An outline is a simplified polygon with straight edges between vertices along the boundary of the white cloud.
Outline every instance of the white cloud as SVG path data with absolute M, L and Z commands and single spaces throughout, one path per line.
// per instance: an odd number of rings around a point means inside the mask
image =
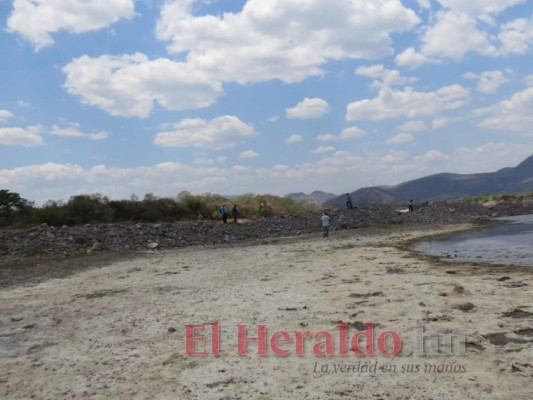
M 246 150 L 239 153 L 239 158 L 244 159 L 254 158 L 260 155 L 256 152 L 252 150 Z
M 193 68 L 191 64 L 176 62 L 166 59 L 149 60 L 147 56 L 140 53 L 132 55 L 110 56 L 105 55 L 97 58 L 83 56 L 72 61 L 63 68 L 63 72 L 67 75 L 65 86 L 70 94 L 80 96 L 83 102 L 100 108 L 115 116 L 147 117 L 150 113 L 156 100 L 163 108 L 170 110 L 198 109 L 212 105 L 223 92 L 221 83 L 208 77 L 202 72 Z
M 321 141 L 325 141 L 346 140 L 355 138 L 359 138 L 365 135 L 366 133 L 365 131 L 357 127 L 350 127 L 342 130 L 339 135 L 325 134 L 316 136 L 316 140 Z
M 382 78 L 386 70 L 382 64 L 378 64 L 380 65 L 375 65 L 362 67 L 358 67 L 355 71 L 356 75 L 364 76 L 374 78 Z
M 431 126 L 432 124 L 432 129 L 436 130 L 440 129 L 453 122 L 460 120 L 460 118 L 438 116 L 432 120 Z
M 388 139 L 386 142 L 390 144 L 399 144 L 409 142 L 414 140 L 414 136 L 412 134 L 408 133 L 400 133 Z
M 34 127 L 21 128 L 19 127 L 10 127 L 8 128 L 0 128 L 0 145 L 16 146 L 33 147 L 43 145 L 44 141 L 40 135 L 38 134 L 39 130 Z
M 198 119 L 185 119 L 177 123 L 172 130 L 161 132 L 157 134 L 154 142 L 157 145 L 167 147 L 197 147 L 211 149 L 216 149 L 229 148 L 241 143 L 250 138 L 257 136 L 253 127 L 243 122 L 236 117 L 225 115 L 209 121 Z
M 38 50 L 55 42 L 50 34 L 63 30 L 73 33 L 78 33 L 100 29 L 110 25 L 122 19 L 130 19 L 134 17 L 134 0 L 71 0 L 67 1 L 63 0 L 13 0 L 13 10 L 7 21 L 8 31 L 20 34 Z
M 60 127 L 54 124 L 50 132 L 53 135 L 58 136 L 79 138 L 83 138 L 96 141 L 101 140 L 105 140 L 110 136 L 106 132 L 86 133 L 82 132 L 77 125 L 64 127 Z
M 418 5 L 419 3 L 420 8 L 425 9 L 429 9 L 431 8 L 431 4 L 429 0 L 417 0 Z
M 197 109 L 213 105 L 223 93 L 222 82 L 237 82 L 241 84 L 279 79 L 289 83 L 301 81 L 310 76 L 325 74 L 320 67 L 331 60 L 379 58 L 393 53 L 391 33 L 411 30 L 421 21 L 412 10 L 405 8 L 399 0 L 340 0 L 330 4 L 317 0 L 310 0 L 302 4 L 301 0 L 277 0 L 273 1 L 249 0 L 239 13 L 225 13 L 218 16 L 211 15 L 195 16 L 191 10 L 195 0 L 173 0 L 163 4 L 156 30 L 157 38 L 169 42 L 168 51 L 179 55 L 182 63 L 165 59 L 150 60 L 143 54 L 91 57 L 86 55 L 72 61 L 63 70 L 67 76 L 65 86 L 69 93 L 80 97 L 82 102 L 98 107 L 115 116 L 148 117 L 156 101 L 164 108 L 171 110 Z M 300 113 L 297 109 L 289 112 L 291 118 L 315 118 L 324 114 L 323 104 L 319 104 L 315 114 Z
M 316 138 L 317 141 L 330 141 L 337 140 L 338 138 L 337 136 L 330 134 L 321 134 L 323 135 L 318 135 Z
M 356 127 L 350 127 L 342 130 L 339 136 L 342 140 L 343 139 L 359 138 L 365 135 L 366 133 L 363 129 Z
M 348 104 L 347 109 L 346 118 L 348 121 L 369 119 L 367 120 L 380 120 L 398 118 L 417 118 L 427 116 L 433 116 L 442 111 L 456 109 L 466 104 L 469 94 L 468 90 L 459 85 L 451 85 L 440 89 L 434 92 L 417 92 L 410 88 L 400 91 L 396 91 L 389 88 L 385 87 L 380 90 L 377 98 L 373 99 L 366 99 Z
M 306 97 L 303 101 L 299 102 L 295 107 L 286 109 L 286 114 L 288 118 L 304 119 L 308 119 L 319 118 L 328 113 L 330 109 L 329 104 L 325 100 L 318 98 L 308 98 Z
M 433 149 L 420 156 L 413 157 L 415 161 L 420 161 L 424 163 L 430 163 L 432 162 L 446 160 L 450 158 L 447 155 L 440 151 Z
M 221 156 L 214 159 L 200 158 L 196 158 L 191 161 L 192 164 L 197 165 L 201 165 L 206 166 L 213 165 L 225 162 L 228 159 L 224 156 Z
M 411 82 L 413 82 L 417 79 L 411 78 L 406 78 L 402 76 L 399 71 L 395 70 L 386 69 L 383 65 L 371 65 L 373 66 L 361 67 L 357 68 L 355 72 L 357 75 L 364 76 L 376 79 L 372 85 L 378 88 L 385 86 L 404 85 Z
M 457 165 L 461 169 L 454 171 L 463 173 L 472 172 L 479 172 L 496 171 L 502 168 L 515 166 L 533 153 L 533 144 L 520 144 L 496 143 L 490 142 L 478 146 L 470 147 L 461 147 L 457 149 L 450 156 L 450 160 L 453 165 Z
M 533 87 L 530 87 L 520 92 L 515 93 L 510 99 L 504 100 L 486 110 L 479 110 L 484 113 L 490 113 L 491 115 L 485 118 L 480 122 L 479 126 L 485 128 L 504 131 L 502 132 L 512 132 L 521 133 L 527 135 L 533 135 Z
M 525 2 L 527 0 L 467 0 L 469 1 L 461 0 L 437 0 L 442 6 L 451 10 L 475 16 L 486 14 L 497 14 L 512 6 Z
M 422 132 L 427 130 L 427 126 L 424 121 L 418 120 L 413 120 L 405 122 L 398 127 L 398 131 L 409 132 Z
M 81 182 L 85 174 L 82 168 L 76 165 L 49 163 L 38 165 L 31 165 L 9 169 L 4 169 L 0 170 L 0 184 L 26 191 L 38 193 L 42 191 L 49 191 L 51 187 L 56 186 L 64 185 L 68 182 Z M 30 200 L 36 200 L 34 197 Z
M 316 148 L 313 151 L 314 154 L 321 154 L 330 152 L 335 151 L 335 148 L 331 146 L 320 146 Z
M 65 66 L 65 89 L 82 101 L 118 116 L 146 117 L 157 107 L 159 116 L 168 121 L 168 110 L 189 110 L 213 105 L 223 94 L 222 82 L 233 81 L 244 83 L 278 79 L 290 83 L 300 81 L 312 75 L 325 75 L 319 86 L 328 87 L 329 71 L 338 78 L 343 67 L 355 69 L 354 65 L 370 65 L 355 72 L 371 79 L 380 90 L 367 96 L 357 84 L 351 88 L 354 102 L 347 108 L 346 118 L 359 126 L 358 120 L 400 119 L 384 123 L 359 125 L 377 134 L 382 127 L 390 133 L 376 142 L 382 134 L 364 141 L 357 151 L 359 156 L 334 149 L 354 149 L 356 144 L 340 141 L 365 135 L 361 128 L 330 130 L 340 122 L 314 124 L 315 131 L 332 134 L 318 136 L 332 142 L 317 142 L 301 133 L 303 121 L 285 121 L 273 131 L 272 144 L 281 146 L 306 140 L 320 156 L 295 154 L 290 160 L 303 164 L 274 167 L 265 150 L 253 147 L 250 140 L 236 151 L 252 148 L 261 153 L 262 168 L 230 167 L 217 158 L 221 151 L 194 154 L 195 149 L 175 152 L 182 159 L 193 159 L 190 166 L 174 163 L 134 168 L 114 168 L 102 166 L 86 169 L 53 168 L 39 176 L 49 176 L 52 171 L 70 171 L 81 180 L 63 189 L 61 179 L 51 178 L 55 185 L 68 194 L 70 189 L 112 188 L 116 182 L 128 196 L 133 191 L 161 190 L 170 194 L 180 187 L 227 192 L 227 186 L 216 186 L 223 181 L 234 182 L 231 173 L 238 173 L 250 180 L 249 190 L 269 191 L 299 185 L 298 175 L 317 185 L 346 184 L 347 175 L 354 190 L 364 179 L 366 184 L 374 177 L 381 183 L 407 179 L 410 175 L 453 169 L 460 171 L 469 162 L 466 154 L 476 156 L 480 172 L 491 168 L 492 156 L 507 154 L 505 160 L 515 160 L 511 150 L 520 150 L 514 132 L 531 133 L 533 124 L 531 92 L 524 89 L 478 114 L 460 109 L 470 101 L 467 87 L 488 94 L 503 90 L 502 84 L 512 76 L 503 68 L 512 67 L 517 71 L 515 85 L 522 79 L 533 88 L 533 76 L 524 77 L 532 49 L 531 33 L 532 21 L 526 6 L 497 17 L 493 15 L 516 1 L 442 1 L 446 8 L 437 15 L 438 2 L 425 0 L 412 1 L 358 0 L 331 2 L 312 0 L 241 1 L 242 11 L 215 15 L 200 15 L 204 9 L 196 2 L 168 0 L 155 5 L 165 4 L 158 28 L 170 47 L 177 46 L 171 60 L 149 58 L 141 54 L 102 56 L 92 52 Z M 256 134 L 250 120 L 242 123 L 237 117 L 224 121 L 211 120 L 213 113 L 174 113 L 176 125 L 153 132 L 156 145 L 221 149 L 243 143 Z M 446 131 L 465 132 L 460 145 L 472 147 L 461 154 L 455 154 L 444 136 L 432 143 L 438 153 L 425 154 L 427 138 L 416 145 L 397 146 L 418 154 L 387 153 L 388 143 L 405 143 L 419 138 L 419 132 L 440 128 L 463 117 L 466 124 Z M 331 102 L 330 117 L 334 119 L 339 98 L 308 90 L 317 80 L 313 79 L 292 92 L 301 94 L 277 110 L 263 108 L 263 125 L 269 115 L 278 114 L 283 120 L 285 107 L 291 107 L 296 116 L 316 117 L 326 109 L 293 106 L 307 95 L 321 97 Z M 396 55 L 396 65 L 411 67 L 451 58 L 468 57 L 464 65 L 443 64 L 438 70 L 422 69 L 420 77 L 426 81 L 415 88 L 402 88 L 411 81 L 406 70 L 389 66 L 393 56 L 391 38 L 401 54 Z M 33 146 L 49 141 L 44 133 L 21 126 L 1 131 L 0 143 Z M 485 138 L 467 129 L 477 123 L 485 130 L 497 129 L 518 145 L 473 151 Z M 106 135 L 91 128 L 69 127 L 60 122 L 50 130 L 52 134 L 90 139 Z M 401 3 L 417 9 L 417 1 L 422 12 L 428 24 L 408 36 L 391 33 L 414 28 L 416 19 L 397 20 L 396 15 L 407 15 Z M 16 97 L 3 104 L 16 114 L 0 110 L 0 126 L 15 126 L 10 119 L 35 120 L 34 114 L 16 107 Z M 456 85 L 438 90 L 440 86 L 451 84 L 459 73 L 469 70 L 475 72 L 465 87 Z M 522 54 L 526 56 L 505 58 L 503 67 L 493 60 L 479 59 L 478 54 L 493 56 Z M 416 34 L 422 35 L 420 45 L 405 50 Z M 482 102 L 471 109 L 484 105 L 492 96 L 471 96 Z M 47 182 L 27 181 L 24 187 L 47 186 Z M 268 179 L 273 170 L 284 178 L 274 183 Z M 173 19 L 180 4 L 192 4 L 182 8 L 181 18 Z M 46 31 L 50 37 L 59 41 L 68 28 L 59 35 Z M 235 192 L 242 190 L 244 180 L 236 181 Z M 521 143 L 531 151 L 530 136 Z M 82 2 L 62 1 L 63 8 Z M 27 152 L 28 150 L 3 147 L 5 151 Z M 199 115 L 206 119 L 180 120 L 187 117 Z M 358 58 L 364 60 L 335 63 L 331 60 L 353 60 Z M 46 3 L 33 1 L 34 6 L 43 8 Z M 382 20 L 391 23 L 380 32 Z M 296 144 L 288 149 L 302 150 L 304 146 Z M 387 169 L 377 165 L 382 160 L 388 163 Z M 53 160 L 52 145 L 46 149 Z M 525 18 L 513 19 L 518 14 L 520 10 Z M 368 34 L 361 35 L 365 23 Z M 47 4 L 59 4 L 58 0 L 51 0 Z M 147 123 L 139 129 L 149 130 Z M 78 57 L 86 53 L 79 49 Z M 60 121 L 57 115 L 49 119 Z M 397 171 L 409 171 L 405 176 Z
M 220 168 L 209 165 L 196 167 L 176 162 L 168 162 L 152 165 L 124 168 L 101 165 L 85 168 L 78 165 L 50 163 L 6 169 L 0 169 L 0 185 L 11 188 L 31 200 L 65 199 L 76 193 L 101 193 L 114 198 L 129 198 L 132 193 L 140 195 L 151 192 L 158 196 L 174 196 L 181 191 L 186 190 L 196 193 L 226 193 L 229 181 L 235 193 L 255 192 L 281 194 L 297 191 L 325 190 L 334 193 L 340 193 L 375 184 L 394 184 L 440 172 L 470 173 L 492 171 L 508 166 L 514 166 L 533 153 L 533 142 L 512 144 L 492 143 L 470 147 L 461 147 L 446 153 L 436 149 L 417 155 L 409 155 L 400 151 L 371 152 L 364 155 L 356 155 L 346 151 L 332 151 L 314 161 L 302 164 L 255 168 L 238 165 L 227 168 Z M 260 187 L 254 186 L 255 182 L 261 182 Z M 350 182 L 346 182 L 346 176 L 350 176 Z
M 400 163 L 406 160 L 406 153 L 399 151 L 390 151 L 389 153 L 384 156 L 383 155 L 380 159 L 381 162 L 389 164 L 392 165 Z
M 235 165 L 230 168 L 233 173 L 238 174 L 244 174 L 254 170 L 252 168 L 241 165 Z
M 472 80 L 478 80 L 476 89 L 480 92 L 487 94 L 495 93 L 503 83 L 507 82 L 507 79 L 502 71 L 485 71 L 480 74 L 476 74 L 470 72 L 463 75 L 464 78 Z
M 418 67 L 424 64 L 429 62 L 429 59 L 424 55 L 415 51 L 415 49 L 411 47 L 399 54 L 395 58 L 395 63 L 399 66 L 413 69 Z
M 28 102 L 23 100 L 19 100 L 18 99 L 17 104 L 20 108 L 24 108 L 27 109 L 31 107 L 31 104 Z
M 525 78 L 524 79 L 525 84 L 528 86 L 533 86 L 533 74 L 531 75 L 529 75 Z
M 299 142 L 303 140 L 303 139 L 302 135 L 296 134 L 294 134 L 285 139 L 285 141 L 286 143 L 291 144 Z
M 463 13 L 448 11 L 444 12 L 442 11 L 437 14 L 437 22 L 426 31 L 422 39 L 422 52 L 425 56 L 441 58 L 445 57 L 456 60 L 460 60 L 467 52 L 474 51 L 484 55 L 496 55 L 496 50 L 491 44 L 486 33 L 478 29 L 477 24 L 477 20 L 473 17 Z
M 533 17 L 527 19 L 523 18 L 512 21 L 503 25 L 500 30 L 498 37 L 502 44 L 502 47 L 499 53 L 506 54 L 526 54 L 530 49 L 533 43 Z
M 218 15 L 193 16 L 191 12 L 192 0 L 173 0 L 163 5 L 160 19 L 157 24 L 156 33 L 159 39 L 168 42 L 168 51 L 177 54 L 186 54 L 187 60 L 197 68 L 210 73 L 222 81 L 232 81 L 243 83 L 280 79 L 285 82 L 297 82 L 313 75 L 322 75 L 321 66 L 331 60 L 354 59 L 375 59 L 392 54 L 391 33 L 409 31 L 421 21 L 412 10 L 405 8 L 399 0 L 338 0 L 334 2 L 325 2 L 321 0 L 270 0 L 248 0 L 241 12 Z
M 58 198 L 65 199 L 76 193 L 91 193 L 100 192 L 111 197 L 122 198 L 129 198 L 132 193 L 142 194 L 147 193 L 153 193 L 157 195 L 174 196 L 181 191 L 199 189 L 209 192 L 212 185 L 217 184 L 217 190 L 223 189 L 227 178 L 231 173 L 225 169 L 214 167 L 192 167 L 188 165 L 174 162 L 166 162 L 154 165 L 125 168 L 98 165 L 87 169 L 75 164 L 66 164 L 50 163 L 0 170 L 0 183 L 22 192 L 30 191 L 33 195 L 26 197 L 42 202 L 52 198 Z
M 507 80 L 504 75 L 501 71 L 488 71 L 482 73 L 479 79 L 478 83 L 477 88 L 480 92 L 489 94 L 490 93 L 495 93 L 503 83 L 505 83 Z
M 524 3 L 526 0 L 477 0 L 473 1 L 451 0 L 438 0 L 444 8 L 437 13 L 434 20 L 421 34 L 421 45 L 419 53 L 411 47 L 396 57 L 397 65 L 413 68 L 428 62 L 437 62 L 442 59 L 449 58 L 455 60 L 460 60 L 468 53 L 472 52 L 487 56 L 495 57 L 513 54 L 526 54 L 533 43 L 533 17 L 528 18 L 521 18 L 499 25 L 494 16 L 517 4 Z M 499 29 L 499 33 L 493 34 L 495 29 Z
M 14 116 L 14 114 L 7 110 L 1 109 L 0 110 L 0 121 L 8 120 Z

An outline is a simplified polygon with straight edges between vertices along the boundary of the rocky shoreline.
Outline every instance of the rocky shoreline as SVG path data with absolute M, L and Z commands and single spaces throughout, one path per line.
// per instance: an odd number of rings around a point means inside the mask
M 55 227 L 44 224 L 27 229 L 8 229 L 0 230 L 0 262 L 20 258 L 48 256 L 68 256 L 96 252 L 126 252 L 180 248 L 191 246 L 234 244 L 280 237 L 289 237 L 320 232 L 320 211 L 292 215 L 276 216 L 255 220 L 243 221 L 237 224 L 208 221 L 166 223 L 101 224 Z M 483 205 L 458 202 L 443 202 L 416 204 L 413 212 L 393 206 L 376 205 L 359 207 L 352 210 L 344 209 L 331 210 L 333 231 L 385 225 L 424 225 L 451 224 L 488 221 L 495 217 L 533 213 L 533 200 L 527 201 L 487 204 Z

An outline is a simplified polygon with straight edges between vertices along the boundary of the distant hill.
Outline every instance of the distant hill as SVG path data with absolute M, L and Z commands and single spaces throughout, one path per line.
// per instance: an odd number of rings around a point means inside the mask
M 516 167 L 504 168 L 495 172 L 471 174 L 463 174 L 441 173 L 424 177 L 406 182 L 393 186 L 384 186 L 363 188 L 350 193 L 353 204 L 390 204 L 407 202 L 411 199 L 416 202 L 431 200 L 456 199 L 467 196 L 508 193 L 509 194 L 533 191 L 533 154 Z M 343 206 L 345 202 L 345 194 L 326 201 L 325 204 L 331 206 Z
M 337 195 L 320 191 L 314 191 L 310 194 L 306 194 L 301 192 L 297 193 L 290 193 L 285 196 L 297 201 L 302 201 L 311 204 L 322 204 L 329 200 L 333 199 L 337 197 Z

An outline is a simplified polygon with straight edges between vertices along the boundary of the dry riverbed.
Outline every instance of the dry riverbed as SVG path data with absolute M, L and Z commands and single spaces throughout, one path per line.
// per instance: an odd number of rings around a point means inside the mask
M 189 248 L 149 253 L 139 257 L 103 262 L 100 266 L 49 279 L 1 288 L 0 319 L 0 397 L 8 399 L 58 399 L 62 398 L 125 399 L 529 399 L 533 390 L 533 337 L 532 268 L 494 267 L 464 263 L 448 264 L 407 251 L 404 245 L 415 238 L 469 228 L 456 225 L 429 229 L 420 227 L 333 232 L 328 240 L 315 235 L 294 239 L 281 239 L 253 245 Z M 239 355 L 238 324 L 249 337 L 259 336 L 260 326 L 266 324 L 264 349 L 255 340 L 240 340 L 246 355 Z M 371 355 L 359 356 L 352 349 L 351 337 L 370 333 L 375 330 L 368 349 L 362 339 L 357 350 Z M 345 350 L 341 344 L 342 327 L 347 327 Z M 186 325 L 201 325 L 191 330 L 187 341 Z M 397 354 L 394 345 L 400 339 L 403 349 Z M 275 352 L 288 352 L 283 358 Z

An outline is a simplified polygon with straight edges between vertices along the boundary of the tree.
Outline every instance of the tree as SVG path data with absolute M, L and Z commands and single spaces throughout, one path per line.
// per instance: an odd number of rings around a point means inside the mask
M 2 189 L 0 192 L 0 216 L 8 222 L 9 222 L 13 215 L 22 213 L 29 204 L 27 200 L 21 197 L 18 193 L 12 192 L 8 190 Z
M 70 198 L 66 206 L 69 215 L 80 223 L 107 222 L 112 220 L 113 215 L 113 211 L 109 205 L 109 198 L 98 193 L 93 194 L 76 195 Z

